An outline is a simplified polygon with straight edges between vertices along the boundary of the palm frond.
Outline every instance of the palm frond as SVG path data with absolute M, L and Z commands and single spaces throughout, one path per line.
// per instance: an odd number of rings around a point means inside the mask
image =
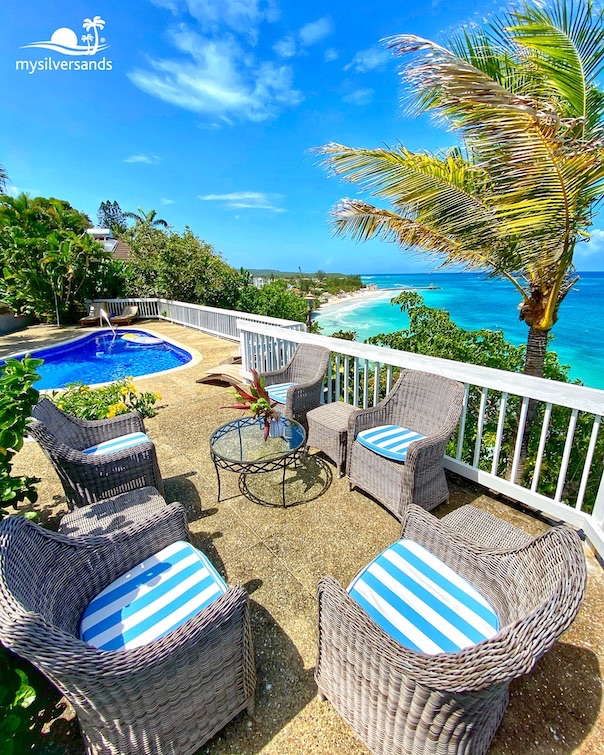
M 424 227 L 439 227 L 441 233 L 451 238 L 472 238 L 474 243 L 488 245 L 498 232 L 494 224 L 494 213 L 480 196 L 487 193 L 487 176 L 475 165 L 465 160 L 459 151 L 446 154 L 411 153 L 401 145 L 393 149 L 358 149 L 332 143 L 317 150 L 326 157 L 325 164 L 335 174 L 359 186 L 374 196 L 389 201 L 401 215 L 413 218 Z

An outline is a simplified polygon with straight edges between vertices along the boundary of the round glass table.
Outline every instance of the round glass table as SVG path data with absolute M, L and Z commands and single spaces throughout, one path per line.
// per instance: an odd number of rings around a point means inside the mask
M 218 481 L 218 501 L 221 501 L 221 486 L 220 469 L 240 473 L 240 490 L 245 494 L 245 475 L 272 472 L 282 469 L 282 505 L 286 507 L 285 482 L 286 468 L 302 456 L 305 451 L 306 433 L 301 423 L 283 417 L 283 431 L 281 437 L 270 437 L 265 441 L 263 436 L 264 428 L 263 420 L 252 417 L 243 417 L 220 426 L 213 434 L 210 440 L 210 454 L 215 467 Z

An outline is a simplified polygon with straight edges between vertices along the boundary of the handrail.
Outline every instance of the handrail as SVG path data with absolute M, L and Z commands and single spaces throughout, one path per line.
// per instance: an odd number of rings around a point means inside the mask
M 325 401 L 344 401 L 364 408 L 377 404 L 393 384 L 396 368 L 424 371 L 465 382 L 465 398 L 462 416 L 455 438 L 456 454 L 445 457 L 445 466 L 463 477 L 479 483 L 546 514 L 582 529 L 599 553 L 604 556 L 604 475 L 594 462 L 600 427 L 604 427 L 604 391 L 511 372 L 313 334 L 288 330 L 270 325 L 250 322 L 241 319 L 236 323 L 241 335 L 242 369 L 247 372 L 253 367 L 261 372 L 279 369 L 289 360 L 298 344 L 307 343 L 323 346 L 332 352 L 332 368 L 326 379 Z M 539 446 L 530 484 L 520 484 L 514 481 L 520 461 L 522 431 L 526 428 L 529 400 L 535 400 L 542 409 L 537 431 L 539 435 Z M 570 458 L 575 458 L 580 475 L 574 482 L 573 493 L 565 494 Z M 560 432 L 566 433 L 562 449 L 559 444 L 555 453 L 549 452 L 548 445 L 556 412 L 558 417 L 555 437 L 560 443 Z M 585 446 L 575 447 L 577 425 L 580 417 L 584 420 L 583 439 L 587 427 L 589 443 Z M 543 483 L 542 472 L 547 467 L 547 475 L 554 473 L 555 493 L 549 478 Z M 590 487 L 589 511 L 584 510 L 588 482 Z M 511 434 L 518 421 L 521 426 L 514 443 Z M 505 452 L 512 465 L 512 474 L 508 475 Z M 493 429 L 486 435 L 487 416 Z M 595 494 L 594 482 L 599 485 Z

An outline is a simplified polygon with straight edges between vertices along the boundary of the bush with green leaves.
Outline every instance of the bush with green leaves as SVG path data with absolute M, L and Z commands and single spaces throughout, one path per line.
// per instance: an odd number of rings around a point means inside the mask
M 101 297 L 114 297 L 123 290 L 122 262 L 114 259 L 86 230 L 91 224 L 87 216 L 73 208 L 68 202 L 53 198 L 31 197 L 25 193 L 15 197 L 0 195 L 0 263 L 3 273 L 0 283 L 0 297 L 12 306 L 17 314 L 32 314 L 42 320 L 65 323 L 75 321 L 84 308 L 84 300 Z
M 142 392 L 138 390 L 131 376 L 94 389 L 82 383 L 74 383 L 65 390 L 52 391 L 49 396 L 59 409 L 72 416 L 87 420 L 96 420 L 110 418 L 133 411 L 137 411 L 144 417 L 154 416 L 156 402 L 161 399 L 160 394 L 148 391 Z
M 34 745 L 33 736 L 30 730 L 32 719 L 32 705 L 36 701 L 37 693 L 22 665 L 22 661 L 6 651 L 4 648 L 0 648 L 0 752 L 4 755 L 17 755 L 31 749 Z
M 41 377 L 35 372 L 44 360 L 26 357 L 21 360 L 8 359 L 0 370 L 0 505 L 0 518 L 7 513 L 3 506 L 10 506 L 15 508 L 24 501 L 35 502 L 37 498 L 35 485 L 40 479 L 33 477 L 11 475 L 12 459 L 22 446 L 31 412 L 40 395 L 33 385 Z

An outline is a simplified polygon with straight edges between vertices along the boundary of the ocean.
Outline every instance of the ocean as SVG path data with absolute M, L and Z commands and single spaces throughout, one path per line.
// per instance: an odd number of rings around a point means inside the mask
M 425 288 L 433 284 L 437 289 L 419 291 L 428 306 L 447 310 L 458 325 L 467 329 L 481 329 L 502 330 L 508 340 L 517 345 L 526 343 L 527 326 L 518 319 L 518 304 L 520 299 L 513 286 L 505 280 L 488 280 L 476 273 L 432 273 L 428 274 L 362 275 L 365 284 L 376 284 L 383 294 L 368 300 L 351 300 L 332 305 L 316 314 L 316 318 L 322 329 L 322 334 L 328 335 L 337 330 L 355 330 L 359 341 L 376 334 L 398 330 L 407 327 L 408 319 L 398 308 L 390 305 L 390 299 L 397 294 L 396 289 L 407 287 Z M 561 363 L 571 367 L 570 377 L 579 379 L 587 386 L 604 389 L 604 272 L 580 273 L 580 280 L 569 293 L 560 308 L 558 321 L 552 330 L 554 339 L 549 348 L 558 353 Z

